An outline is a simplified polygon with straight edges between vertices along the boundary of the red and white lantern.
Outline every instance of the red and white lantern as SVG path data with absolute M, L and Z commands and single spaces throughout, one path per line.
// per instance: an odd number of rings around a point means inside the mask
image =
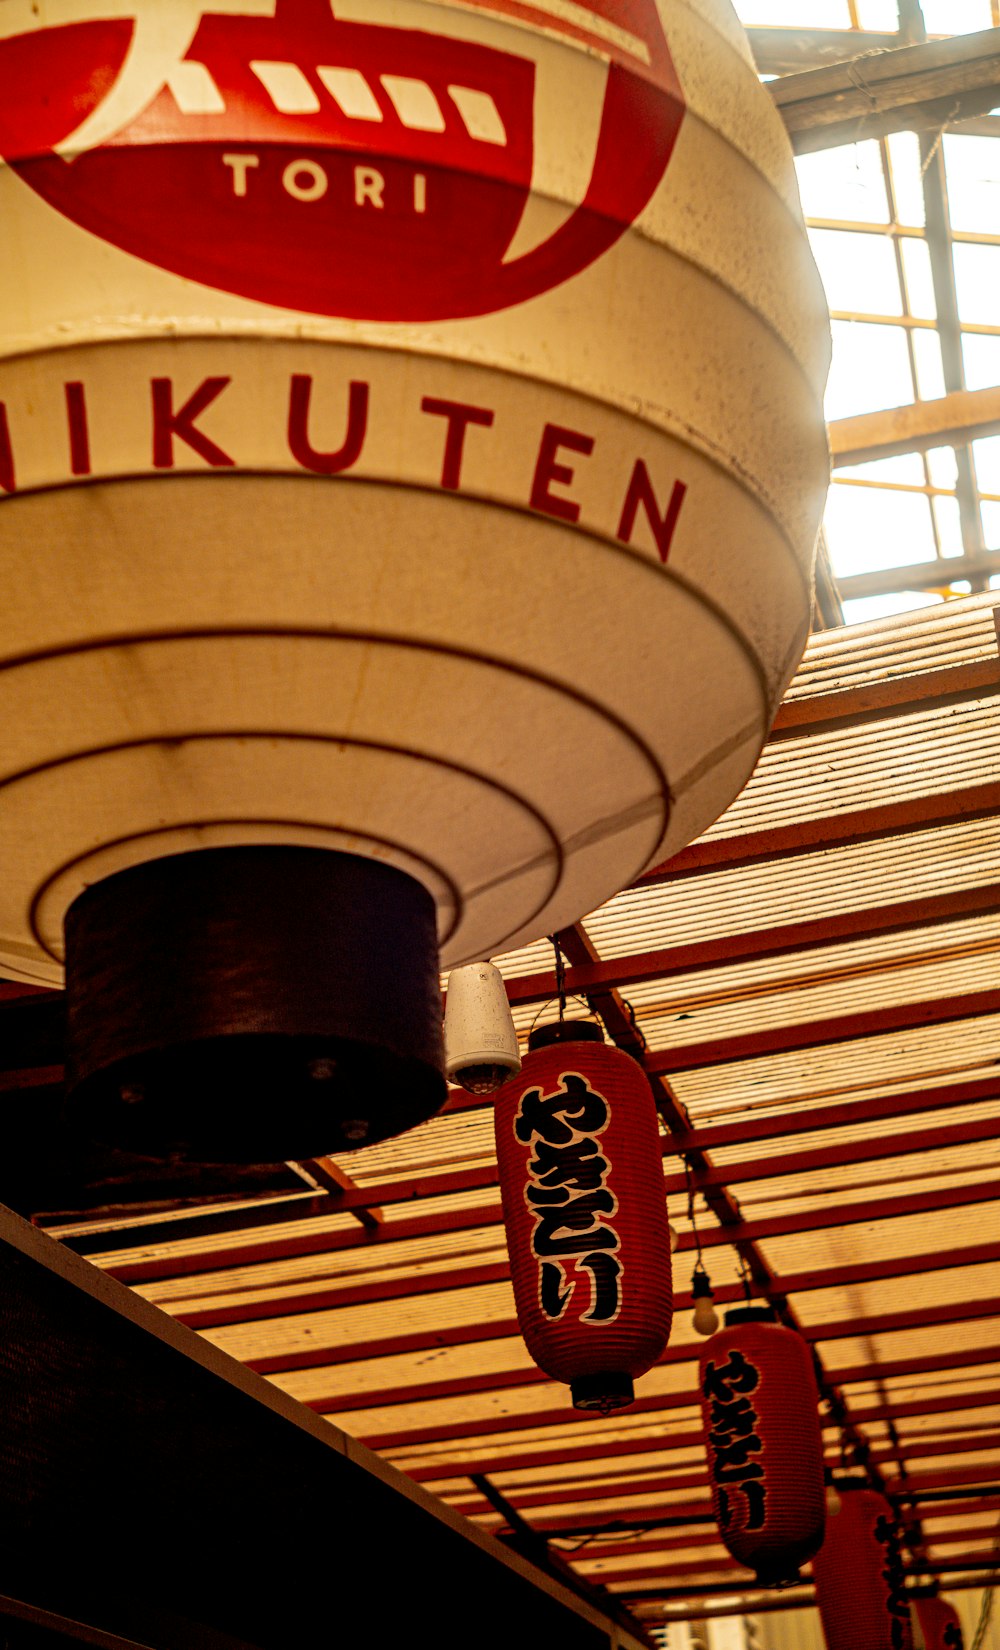
M 810 629 L 812 557 L 830 472 L 822 404 L 830 341 L 826 302 L 802 221 L 788 136 L 727 0 L 595 0 L 588 5 L 365 0 L 2 0 L 0 16 L 0 972 L 34 983 L 68 984 L 73 1125 L 134 1150 L 278 1160 L 370 1143 L 425 1118 L 444 1101 L 437 972 L 529 943 L 574 921 L 704 831 L 746 783 Z M 287 887 L 302 917 L 278 958 L 261 957 L 281 928 Z M 248 1084 L 274 1129 L 244 1128 Z M 264 1035 L 274 1076 L 256 1084 Z M 207 981 L 179 1005 L 174 981 Z
M 667 1344 L 672 1316 L 670 1245 L 660 1140 L 653 1097 L 641 1068 L 627 1054 L 604 1044 L 599 1026 L 590 1022 L 561 1022 L 533 1032 L 521 1074 L 499 1092 L 495 1113 L 497 1150 L 505 1224 L 519 1324 L 532 1358 L 549 1376 L 571 1384 L 574 1406 L 606 1413 L 633 1402 L 633 1379 L 653 1365 Z
M 706 1452 L 711 1473 L 715 1514 L 724 1543 L 738 1561 L 754 1571 L 763 1585 L 781 1586 L 798 1580 L 798 1566 L 816 1552 L 823 1541 L 825 1506 L 821 1434 L 815 1376 L 809 1350 L 799 1335 L 777 1323 L 769 1307 L 743 1307 L 726 1312 L 726 1327 L 705 1345 L 699 1365 Z
M 925 1650 L 964 1650 L 964 1639 L 959 1616 L 954 1607 L 937 1596 L 916 1599 L 914 1607 L 924 1640 Z
M 913 1650 L 910 1614 L 895 1516 L 887 1500 L 863 1481 L 840 1481 L 837 1486 L 841 1501 L 840 1511 L 828 1518 L 826 1537 L 812 1565 L 827 1650 Z

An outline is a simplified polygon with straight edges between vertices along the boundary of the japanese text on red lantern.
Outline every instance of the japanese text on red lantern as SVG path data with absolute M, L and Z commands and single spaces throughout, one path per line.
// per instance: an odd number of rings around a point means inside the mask
M 712 1475 L 718 1490 L 719 1522 L 723 1532 L 731 1525 L 735 1512 L 731 1497 L 737 1487 L 744 1495 L 746 1516 L 741 1528 L 751 1531 L 764 1526 L 766 1494 L 762 1464 L 750 1458 L 760 1454 L 763 1446 L 757 1430 L 759 1418 L 748 1395 L 759 1387 L 760 1370 L 737 1349 L 733 1349 L 724 1363 L 717 1365 L 713 1360 L 706 1363 L 702 1390 L 705 1397 L 711 1400 L 709 1440 Z
M 616 1214 L 619 1202 L 606 1183 L 611 1164 L 596 1139 L 610 1124 L 609 1102 L 578 1073 L 562 1073 L 557 1090 L 550 1094 L 530 1088 L 521 1097 L 513 1123 L 515 1139 L 533 1149 L 527 1165 L 529 1183 L 523 1195 L 535 1221 L 531 1247 L 539 1262 L 539 1302 L 547 1318 L 561 1318 L 576 1287 L 560 1257 L 573 1257 L 592 1274 L 590 1310 L 580 1315 L 584 1323 L 608 1323 L 620 1312 L 622 1264 L 618 1258 L 619 1236 L 607 1218 Z

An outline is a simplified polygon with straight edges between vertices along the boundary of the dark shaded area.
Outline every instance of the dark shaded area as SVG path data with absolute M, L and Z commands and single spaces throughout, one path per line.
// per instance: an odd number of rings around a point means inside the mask
M 304 1182 L 285 1163 L 207 1164 L 175 1157 L 127 1152 L 89 1140 L 66 1120 L 62 1071 L 65 1055 L 65 998 L 56 991 L 0 999 L 0 1115 L 4 1145 L 0 1158 L 0 1202 L 22 1214 L 80 1214 L 133 1208 L 151 1210 L 272 1194 L 303 1192 Z M 50 1074 L 53 1081 L 37 1081 Z
M 341 1438 L 279 1394 L 105 1278 L 92 1277 L 98 1300 L 66 1274 L 92 1280 L 84 1265 L 5 1210 L 0 1215 L 0 1594 L 163 1650 L 193 1650 L 230 1641 L 264 1650 L 287 1650 L 290 1645 L 387 1643 L 398 1608 L 400 1632 L 417 1620 L 440 1650 L 465 1650 L 473 1633 L 478 1650 L 552 1650 L 608 1650 L 610 1630 L 580 1616 L 573 1607 L 440 1518 L 403 1479 L 385 1482 L 373 1456 L 352 1444 L 353 1460 L 340 1452 Z M 50 1628 L 10 1627 L 10 1646 L 45 1645 Z
M 403 1131 L 438 1111 L 445 1098 L 435 902 L 421 883 L 390 865 L 355 855 L 308 848 L 246 845 L 184 853 L 132 866 L 88 887 L 66 912 L 67 1116 L 82 1137 L 141 1155 L 173 1155 L 190 1162 L 257 1163 L 310 1158 L 375 1142 Z

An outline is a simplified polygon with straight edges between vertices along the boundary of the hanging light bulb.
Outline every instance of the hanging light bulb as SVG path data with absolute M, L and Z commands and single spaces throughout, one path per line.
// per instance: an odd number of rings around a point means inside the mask
M 695 1303 L 692 1322 L 694 1330 L 699 1334 L 707 1337 L 715 1333 L 719 1326 L 719 1318 L 712 1304 L 713 1294 L 710 1279 L 700 1259 L 695 1267 L 692 1277 L 692 1295 Z

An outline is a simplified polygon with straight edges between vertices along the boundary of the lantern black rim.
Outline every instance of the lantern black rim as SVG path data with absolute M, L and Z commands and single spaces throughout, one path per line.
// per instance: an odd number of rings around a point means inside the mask
M 756 1579 L 761 1586 L 776 1590 L 782 1590 L 802 1584 L 803 1578 L 797 1566 L 784 1565 L 773 1569 L 759 1568 L 756 1572 Z
M 606 1414 L 633 1404 L 634 1399 L 634 1387 L 632 1377 L 625 1372 L 601 1372 L 578 1377 L 571 1384 L 571 1394 L 574 1408 Z
M 559 1044 L 568 1043 L 590 1042 L 603 1044 L 604 1038 L 602 1027 L 593 1020 L 557 1020 L 532 1029 L 529 1034 L 529 1052 Z
M 734 1325 L 753 1322 L 764 1322 L 777 1323 L 777 1315 L 774 1307 L 762 1305 L 752 1305 L 728 1309 L 725 1313 L 725 1326 L 729 1327 Z

